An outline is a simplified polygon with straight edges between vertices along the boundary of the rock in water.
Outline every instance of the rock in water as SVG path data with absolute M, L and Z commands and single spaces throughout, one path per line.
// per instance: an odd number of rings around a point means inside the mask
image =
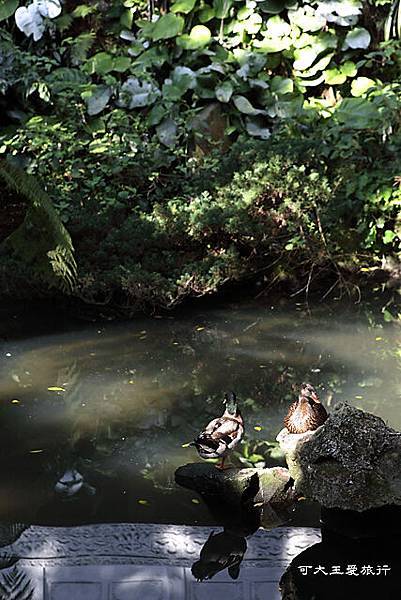
M 295 479 L 297 492 L 318 502 L 324 507 L 360 511 L 387 505 L 401 505 L 401 434 L 388 427 L 381 418 L 341 402 L 335 409 L 323 426 L 314 431 L 301 434 L 290 434 L 287 429 L 283 429 L 277 438 L 286 457 L 291 476 Z
M 257 520 L 257 527 L 262 526 L 267 529 L 279 526 L 288 520 L 298 498 L 293 487 L 293 481 L 287 469 L 280 467 L 261 469 L 252 468 L 220 470 L 213 465 L 206 463 L 191 463 L 178 468 L 175 473 L 175 479 L 177 484 L 200 493 L 217 522 L 227 526 L 229 517 L 230 525 L 237 520 L 255 524 L 253 517 Z M 257 508 L 257 514 L 252 511 Z

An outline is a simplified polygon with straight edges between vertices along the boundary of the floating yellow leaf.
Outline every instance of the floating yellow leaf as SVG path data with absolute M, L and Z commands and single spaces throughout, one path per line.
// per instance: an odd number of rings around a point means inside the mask
M 138 504 L 143 505 L 147 505 L 148 503 L 148 501 L 144 499 L 139 499 L 138 502 Z
M 254 430 L 256 431 L 260 431 L 264 428 L 261 426 L 254 426 Z
M 194 498 L 192 498 L 191 501 L 193 504 L 200 504 L 200 501 L 198 499 Z
M 65 391 L 65 388 L 56 386 L 52 386 L 47 388 L 49 392 L 50 391 Z
M 11 402 L 13 404 L 18 404 L 21 402 L 17 399 L 12 399 Z
M 363 396 L 359 395 L 356 395 L 355 398 L 358 399 L 363 399 Z
M 190 443 L 184 443 L 186 444 L 182 444 L 182 448 L 186 448 L 190 446 Z
M 31 454 L 41 453 L 45 450 L 41 449 L 35 449 L 30 451 Z
M 197 326 L 196 329 L 196 331 L 201 331 L 205 329 L 205 327 L 203 326 Z
M 131 384 L 135 384 L 135 381 L 133 380 L 129 380 L 128 383 Z
M 379 336 L 375 338 L 375 341 L 381 341 L 383 338 Z

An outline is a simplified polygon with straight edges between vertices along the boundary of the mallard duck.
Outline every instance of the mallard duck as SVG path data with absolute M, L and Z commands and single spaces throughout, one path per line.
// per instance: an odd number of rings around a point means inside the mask
M 225 411 L 221 417 L 213 419 L 199 435 L 190 445 L 195 446 L 201 458 L 222 458 L 219 468 L 224 468 L 224 460 L 228 453 L 236 446 L 243 436 L 244 430 L 243 420 L 240 412 L 238 409 L 236 396 L 233 392 L 229 392 L 224 398 Z
M 311 384 L 303 382 L 298 399 L 290 407 L 287 415 L 284 420 L 284 425 L 290 433 L 300 434 L 309 431 L 315 430 L 324 423 L 328 416 L 326 411 L 321 402 L 315 390 Z

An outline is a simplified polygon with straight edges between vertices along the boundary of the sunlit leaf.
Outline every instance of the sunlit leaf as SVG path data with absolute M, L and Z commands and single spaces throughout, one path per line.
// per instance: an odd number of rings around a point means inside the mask
M 376 86 L 375 81 L 367 77 L 358 77 L 352 81 L 351 88 L 351 92 L 352 96 L 357 97 L 363 96 L 369 89 Z
M 364 28 L 360 27 L 356 27 L 347 33 L 345 40 L 346 46 L 353 49 L 365 49 L 369 46 L 371 38 L 370 33 Z
M 182 47 L 186 49 L 191 50 L 201 48 L 205 46 L 210 42 L 211 38 L 211 32 L 207 26 L 203 25 L 195 25 L 191 30 L 189 34 L 182 35 L 181 37 L 177 39 L 177 44 Z
M 398 237 L 397 236 L 397 234 L 393 231 L 388 229 L 386 230 L 385 231 L 383 237 L 383 243 L 385 244 L 389 244 L 393 242 L 394 238 Z
M 49 392 L 50 391 L 65 391 L 65 388 L 56 386 L 51 386 L 47 388 Z
M 152 105 L 160 95 L 160 91 L 153 83 L 146 81 L 141 81 L 137 78 L 131 76 L 121 87 L 118 103 L 121 106 L 125 106 L 131 109 Z
M 249 135 L 262 139 L 267 140 L 271 135 L 271 130 L 266 125 L 266 120 L 257 116 L 252 117 L 246 117 L 246 129 Z
M 176 15 L 172 13 L 167 13 L 159 18 L 153 26 L 150 32 L 149 37 L 155 41 L 175 37 L 181 33 L 184 25 L 184 19 L 180 16 Z
M 260 109 L 255 109 L 246 97 L 239 95 L 238 96 L 234 96 L 233 99 L 234 104 L 239 111 L 244 114 L 251 115 L 256 115 L 262 112 Z
M 191 12 L 195 5 L 197 1 L 198 0 L 176 0 L 172 5 L 170 10 L 174 13 L 180 13 L 187 14 Z
M 325 82 L 330 85 L 339 85 L 343 84 L 346 80 L 347 78 L 345 74 L 341 72 L 341 70 L 337 68 L 333 68 L 331 69 L 327 69 L 325 72 Z
M 234 90 L 234 89 L 230 82 L 228 81 L 224 81 L 224 82 L 216 87 L 216 97 L 219 102 L 229 102 Z
M 291 25 L 286 21 L 277 15 L 268 19 L 266 26 L 266 28 L 262 33 L 262 35 L 272 38 L 289 36 L 291 33 Z
M 326 20 L 324 16 L 320 14 L 311 7 L 309 6 L 303 6 L 305 7 L 300 7 L 295 11 L 289 11 L 289 16 L 290 22 L 297 26 L 302 30 L 308 32 L 313 32 L 318 31 L 323 28 L 326 24 Z

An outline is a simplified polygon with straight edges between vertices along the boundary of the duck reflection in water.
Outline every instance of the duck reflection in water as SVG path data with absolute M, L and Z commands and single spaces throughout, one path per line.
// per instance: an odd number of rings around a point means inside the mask
M 244 537 L 225 530 L 217 534 L 211 532 L 200 553 L 200 557 L 198 561 L 194 563 L 191 570 L 194 577 L 199 581 L 207 580 L 212 578 L 219 572 L 227 569 L 230 576 L 234 580 L 238 578 L 240 570 L 240 566 L 247 549 L 247 543 Z

